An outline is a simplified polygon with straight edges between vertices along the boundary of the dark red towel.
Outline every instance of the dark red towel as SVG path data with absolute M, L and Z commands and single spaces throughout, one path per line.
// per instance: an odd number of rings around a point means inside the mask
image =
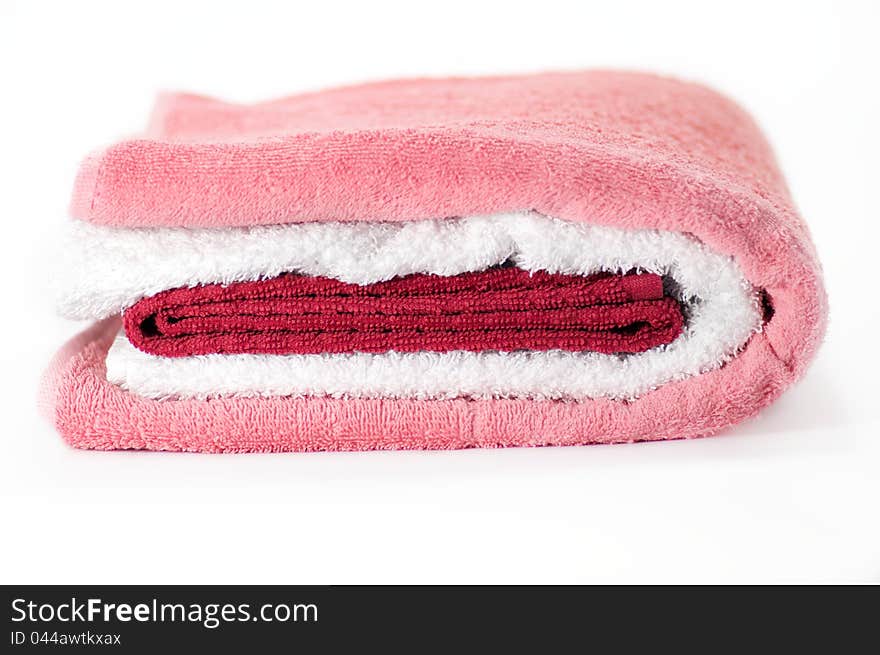
M 671 341 L 681 333 L 683 321 L 678 301 L 664 295 L 662 277 L 652 274 L 582 276 L 528 272 L 512 267 L 500 267 L 448 277 L 420 273 L 360 287 L 327 278 L 289 274 L 262 281 L 173 289 L 142 300 L 124 312 L 124 326 L 129 340 L 141 350 L 158 355 L 177 356 L 217 353 L 291 354 L 400 351 L 568 350 L 634 354 Z

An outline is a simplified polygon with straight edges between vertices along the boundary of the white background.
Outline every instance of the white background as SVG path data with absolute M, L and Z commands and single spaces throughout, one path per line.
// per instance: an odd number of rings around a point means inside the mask
M 0 7 L 0 189 L 3 310 L 0 331 L 2 426 L 0 583 L 670 582 L 880 581 L 880 421 L 878 417 L 878 187 L 880 183 L 877 31 L 880 20 L 875 2 L 476 2 L 182 2 L 1 2 Z M 713 439 L 655 444 L 490 451 L 216 456 L 76 451 L 68 448 L 34 409 L 38 377 L 56 347 L 82 327 L 54 317 L 47 268 L 63 222 L 77 161 L 90 150 L 141 128 L 157 89 L 190 90 L 238 101 L 254 101 L 341 83 L 400 76 L 517 72 L 581 67 L 647 68 L 709 83 L 731 95 L 752 111 L 774 145 L 799 207 L 810 224 L 826 271 L 832 310 L 827 340 L 808 376 L 759 418 Z

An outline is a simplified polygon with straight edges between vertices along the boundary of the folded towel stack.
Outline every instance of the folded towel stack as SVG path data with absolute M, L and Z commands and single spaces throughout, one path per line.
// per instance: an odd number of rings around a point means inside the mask
M 826 308 L 819 266 L 805 226 L 795 211 L 769 148 L 749 117 L 729 101 L 700 86 L 638 73 L 587 72 L 479 79 L 418 80 L 362 85 L 243 107 L 187 94 L 161 97 L 145 137 L 113 145 L 85 160 L 76 183 L 63 277 L 62 313 L 100 321 L 61 350 L 45 379 L 45 406 L 61 433 L 75 447 L 224 452 L 576 444 L 692 437 L 710 434 L 756 413 L 802 375 L 823 334 Z

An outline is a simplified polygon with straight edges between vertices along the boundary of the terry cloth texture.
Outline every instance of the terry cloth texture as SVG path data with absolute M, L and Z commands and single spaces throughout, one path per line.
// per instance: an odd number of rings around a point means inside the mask
M 753 339 L 746 351 L 722 368 L 684 381 L 667 384 L 631 403 L 599 398 L 582 402 L 511 399 L 467 399 L 433 400 L 371 398 L 272 397 L 152 400 L 131 393 L 107 381 L 104 362 L 107 350 L 120 326 L 118 319 L 106 319 L 78 335 L 58 353 L 47 373 L 43 406 L 63 436 L 75 447 L 107 450 L 138 449 L 219 453 L 293 451 L 392 449 L 446 449 L 480 447 L 566 445 L 686 438 L 708 435 L 751 416 L 770 394 L 778 393 L 779 368 L 766 366 L 774 356 L 763 339 Z
M 237 355 L 176 358 L 150 357 L 118 342 L 107 356 L 108 378 L 135 393 L 155 398 L 231 395 L 329 395 L 341 397 L 468 398 L 514 397 L 583 399 L 605 397 L 631 400 L 665 383 L 718 368 L 736 354 L 762 325 L 760 299 L 732 258 L 714 253 L 690 236 L 657 230 L 628 230 L 553 220 L 530 211 L 453 219 L 389 223 L 318 223 L 226 229 L 162 228 L 119 229 L 75 223 L 57 279 L 64 283 L 62 310 L 71 317 L 99 318 L 118 313 L 141 298 L 175 287 L 242 280 L 260 280 L 286 270 L 365 284 L 420 272 L 449 276 L 512 262 L 524 270 L 586 275 L 604 272 L 648 271 L 674 281 L 674 291 L 688 316 L 684 333 L 667 346 L 623 358 L 599 353 L 532 352 L 510 353 L 395 353 L 279 356 Z
M 692 237 L 661 230 L 629 230 L 561 221 L 524 211 L 455 218 L 404 222 L 327 222 L 217 229 L 207 228 L 110 228 L 73 221 L 58 263 L 57 279 L 61 313 L 72 319 L 99 319 L 120 313 L 143 298 L 174 288 L 261 280 L 289 272 L 330 278 L 362 286 L 416 273 L 450 276 L 510 264 L 527 271 L 580 275 L 638 270 L 674 278 L 687 302 L 698 299 L 717 307 L 728 305 L 727 324 L 743 321 L 751 287 L 733 259 L 711 251 Z M 739 346 L 742 342 L 728 341 L 728 347 Z M 748 332 L 735 336 L 744 340 Z
M 218 451 L 383 448 L 448 448 L 473 446 L 567 444 L 689 437 L 713 433 L 759 411 L 802 375 L 823 334 L 827 306 L 815 252 L 768 147 L 751 119 L 730 101 L 703 87 L 648 75 L 596 72 L 466 80 L 416 80 L 358 86 L 246 107 L 193 96 L 164 97 L 144 138 L 117 144 L 87 159 L 78 176 L 71 209 L 76 219 L 126 229 L 149 226 L 219 228 L 320 221 L 415 221 L 529 210 L 567 222 L 690 235 L 719 256 L 732 259 L 766 304 L 765 325 L 722 366 L 661 385 L 630 402 L 601 398 L 578 401 L 514 399 L 407 399 L 296 397 L 155 400 L 139 397 L 105 380 L 104 357 L 120 325 L 115 321 L 100 323 L 61 352 L 50 375 L 47 399 L 58 427 L 70 442 L 83 447 Z
M 418 274 L 363 286 L 321 277 L 287 275 L 260 281 L 169 290 L 141 301 L 124 312 L 125 333 L 132 344 L 145 352 L 172 357 L 219 353 L 303 354 L 361 352 L 418 352 L 543 350 L 592 351 L 608 353 L 635 353 L 668 343 L 680 334 L 683 321 L 678 301 L 664 295 L 662 277 L 653 274 L 574 276 L 539 272 L 531 273 L 512 267 L 501 267 L 449 277 Z

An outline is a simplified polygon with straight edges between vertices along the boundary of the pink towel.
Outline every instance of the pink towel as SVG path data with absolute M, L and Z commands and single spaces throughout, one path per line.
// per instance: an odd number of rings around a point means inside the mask
M 322 221 L 414 221 L 527 210 L 562 220 L 634 230 L 658 230 L 689 235 L 713 252 L 732 258 L 763 302 L 764 325 L 721 367 L 668 383 L 628 401 L 600 398 L 579 400 L 283 397 L 151 400 L 107 382 L 103 358 L 120 325 L 114 319 L 99 323 L 62 349 L 47 377 L 46 406 L 62 434 L 73 445 L 90 448 L 138 448 L 216 452 L 406 448 L 455 448 L 479 446 L 574 444 L 694 437 L 714 433 L 758 412 L 803 374 L 822 338 L 827 306 L 819 266 L 806 226 L 796 212 L 770 149 L 751 118 L 732 102 L 704 87 L 650 75 L 606 71 L 476 79 L 416 80 L 380 83 L 320 92 L 246 107 L 186 94 L 161 98 L 146 137 L 116 144 L 86 159 L 76 181 L 71 210 L 77 220 L 117 227 L 218 227 Z

